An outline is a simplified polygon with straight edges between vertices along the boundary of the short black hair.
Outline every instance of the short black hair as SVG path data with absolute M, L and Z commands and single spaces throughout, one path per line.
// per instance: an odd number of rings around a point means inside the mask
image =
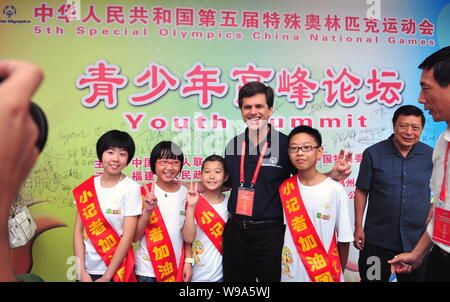
M 450 45 L 435 52 L 426 58 L 418 67 L 423 70 L 428 70 L 433 69 L 433 75 L 437 83 L 443 88 L 447 87 L 450 83 Z
M 117 130 L 110 130 L 102 135 L 98 140 L 96 145 L 96 149 L 97 155 L 99 160 L 102 161 L 102 156 L 105 151 L 111 148 L 118 148 L 125 149 L 128 153 L 127 166 L 133 158 L 135 151 L 135 145 L 133 140 L 131 136 L 126 132 L 121 131 Z
M 425 125 L 425 117 L 422 110 L 419 108 L 413 105 L 405 105 L 400 107 L 394 112 L 394 114 L 392 120 L 394 127 L 397 120 L 400 115 L 405 116 L 410 116 L 412 115 L 417 117 L 421 117 L 422 127 L 423 129 Z
M 316 129 L 309 126 L 303 125 L 299 126 L 298 126 L 291 131 L 288 137 L 288 142 L 290 143 L 291 138 L 295 135 L 301 133 L 305 133 L 311 135 L 315 140 L 318 146 L 321 147 L 322 145 L 322 138 L 320 132 Z
M 159 159 L 176 159 L 181 162 L 180 171 L 182 170 L 184 162 L 184 156 L 182 151 L 180 147 L 176 144 L 170 141 L 162 141 L 155 145 L 151 152 L 150 161 L 151 171 L 156 174 L 156 161 Z
M 272 88 L 260 82 L 250 82 L 243 85 L 239 91 L 238 98 L 238 102 L 239 108 L 242 108 L 243 100 L 243 98 L 250 97 L 254 96 L 258 94 L 264 94 L 266 98 L 266 102 L 269 108 L 272 108 L 274 103 L 274 93 Z
M 213 154 L 215 155 L 211 155 L 204 159 L 202 164 L 201 171 L 203 171 L 204 167 L 206 162 L 210 162 L 217 161 L 221 163 L 222 163 L 224 171 L 227 176 L 228 172 L 228 169 L 227 171 L 225 160 L 222 156 L 217 155 Z

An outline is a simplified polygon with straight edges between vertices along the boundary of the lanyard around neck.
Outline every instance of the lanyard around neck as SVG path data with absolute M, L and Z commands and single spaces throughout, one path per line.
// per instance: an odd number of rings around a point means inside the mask
M 257 178 L 259 174 L 262 163 L 264 157 L 268 146 L 267 140 L 264 144 L 255 169 L 251 183 L 251 188 L 253 188 L 256 183 Z M 244 184 L 244 164 L 245 156 L 246 144 L 246 140 L 242 141 L 241 157 L 240 164 L 240 185 L 243 186 Z
M 450 148 L 450 142 L 448 142 L 445 154 L 444 163 L 444 174 L 440 193 L 439 198 L 441 201 L 445 201 L 446 191 L 447 172 L 448 160 Z

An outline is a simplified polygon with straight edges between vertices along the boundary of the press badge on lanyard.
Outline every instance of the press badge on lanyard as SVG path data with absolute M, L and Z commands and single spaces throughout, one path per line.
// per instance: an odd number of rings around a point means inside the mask
M 450 211 L 443 209 L 439 208 L 435 208 L 434 219 L 434 223 L 433 234 L 432 238 L 434 241 L 442 243 L 446 245 L 450 245 Z
M 437 242 L 444 243 L 442 244 L 450 245 L 450 211 L 443 209 L 444 208 L 435 207 L 434 211 L 434 223 L 433 234 L 432 239 Z M 445 201 L 446 193 L 446 182 L 448 159 L 450 147 L 450 141 L 447 145 L 445 156 L 444 165 L 444 175 L 442 183 L 441 190 L 438 203 L 439 202 L 442 206 Z
M 266 141 L 261 151 L 254 173 L 251 183 L 250 188 L 244 187 L 244 162 L 246 146 L 246 142 L 244 140 L 242 143 L 242 148 L 240 166 L 240 186 L 238 189 L 237 203 L 236 214 L 248 216 L 252 216 L 254 200 L 255 191 L 254 187 L 262 164 L 262 162 L 268 146 L 268 142 Z

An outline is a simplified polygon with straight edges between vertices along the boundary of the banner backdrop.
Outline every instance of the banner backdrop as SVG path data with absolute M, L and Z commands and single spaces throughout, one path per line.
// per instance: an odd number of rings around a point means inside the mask
M 392 132 L 391 120 L 394 110 L 401 104 L 418 104 L 420 71 L 417 66 L 424 58 L 441 47 L 450 45 L 450 1 L 400 0 L 392 1 L 382 0 L 300 1 L 296 0 L 222 1 L 116 1 L 41 1 L 0 1 L 0 57 L 32 61 L 44 69 L 47 78 L 33 100 L 45 110 L 50 125 L 48 142 L 21 193 L 22 198 L 29 200 L 46 200 L 31 209 L 38 223 L 38 236 L 32 246 L 16 255 L 23 271 L 30 270 L 49 282 L 75 280 L 75 262 L 72 249 L 72 234 L 76 208 L 70 191 L 83 180 L 102 171 L 101 165 L 96 157 L 95 144 L 99 136 L 108 130 L 117 129 L 129 132 L 135 140 L 137 151 L 125 173 L 140 183 L 154 181 L 154 176 L 150 170 L 150 151 L 160 140 L 172 140 L 180 145 L 186 157 L 179 179 L 183 181 L 197 180 L 203 158 L 213 153 L 222 154 L 229 139 L 245 129 L 236 102 L 237 91 L 245 82 L 257 80 L 271 86 L 275 91 L 275 104 L 271 124 L 286 134 L 295 126 L 303 124 L 318 128 L 323 136 L 325 153 L 317 165 L 325 172 L 335 163 L 340 147 L 354 152 L 352 175 L 343 182 L 353 203 L 355 183 L 363 149 L 388 137 Z M 427 123 L 421 140 L 433 146 L 444 125 L 436 123 L 427 114 Z M 357 281 L 357 252 L 352 248 L 346 275 L 347 280 Z

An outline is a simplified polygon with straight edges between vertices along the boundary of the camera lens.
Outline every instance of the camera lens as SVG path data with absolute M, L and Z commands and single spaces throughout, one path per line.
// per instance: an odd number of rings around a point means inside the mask
M 48 134 L 48 126 L 46 117 L 43 111 L 36 103 L 32 102 L 31 101 L 30 108 L 30 113 L 37 126 L 39 130 L 39 134 L 38 139 L 36 143 L 36 147 L 38 148 L 41 153 L 46 143 Z

